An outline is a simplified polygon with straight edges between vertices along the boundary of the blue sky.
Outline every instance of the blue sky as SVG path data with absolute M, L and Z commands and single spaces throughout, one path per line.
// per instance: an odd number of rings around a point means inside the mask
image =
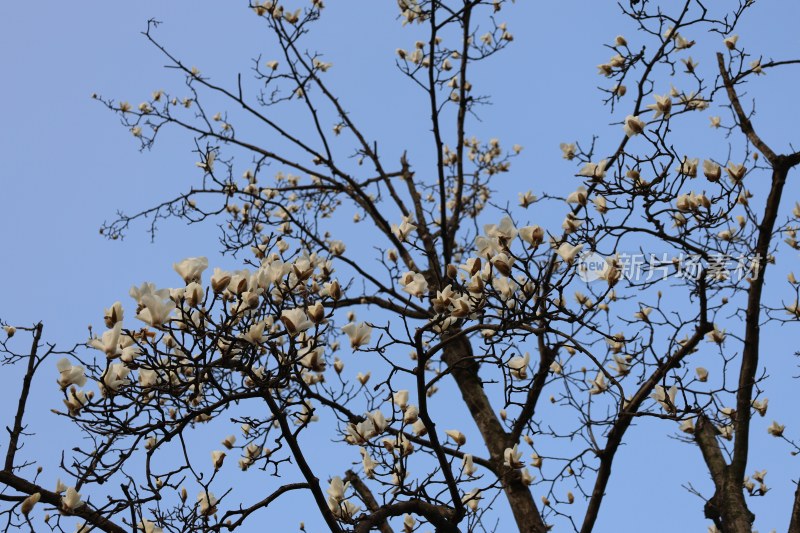
M 5 125 L 0 130 L 0 274 L 0 318 L 20 325 L 43 319 L 48 340 L 66 345 L 86 339 L 88 324 L 100 327 L 103 308 L 126 296 L 129 286 L 148 280 L 166 287 L 177 283 L 171 264 L 187 256 L 208 255 L 213 263 L 234 268 L 231 258 L 217 259 L 217 229 L 211 224 L 188 228 L 176 221 L 163 223 L 154 243 L 141 225 L 134 228 L 123 242 L 110 242 L 98 236 L 98 228 L 118 210 L 135 211 L 182 190 L 198 178 L 191 138 L 168 131 L 153 151 L 140 154 L 135 140 L 114 115 L 89 98 L 92 92 L 132 102 L 144 101 L 154 89 L 179 87 L 182 81 L 162 68 L 164 61 L 140 34 L 150 17 L 164 22 L 158 35 L 178 55 L 218 80 L 233 80 L 237 72 L 247 72 L 255 55 L 270 56 L 255 18 L 243 3 L 142 0 L 128 4 L 90 0 L 70 3 L 3 2 L 0 6 L 0 94 Z M 520 2 L 507 12 L 515 40 L 512 47 L 482 72 L 483 91 L 492 95 L 493 105 L 481 111 L 480 131 L 526 147 L 513 172 L 501 178 L 499 197 L 515 204 L 517 192 L 526 190 L 566 192 L 574 186 L 573 169 L 562 162 L 557 144 L 608 131 L 609 116 L 601 104 L 595 65 L 608 59 L 602 44 L 627 31 L 613 2 L 568 0 L 548 3 Z M 420 98 L 393 68 L 395 47 L 407 47 L 414 39 L 396 23 L 394 2 L 361 1 L 331 6 L 312 41 L 333 64 L 331 82 L 363 127 L 397 157 L 406 148 L 420 163 L 431 157 L 424 112 L 414 113 Z M 687 483 L 708 489 L 709 483 L 698 451 L 665 437 L 670 432 L 642 423 L 631 435 L 631 445 L 621 451 L 597 531 L 638 531 L 636 524 L 647 524 L 648 531 L 705 531 L 701 501 L 679 487 Z M 800 469 L 784 448 L 769 440 L 759 425 L 756 441 L 765 454 L 753 466 L 770 469 L 768 481 L 774 492 L 752 504 L 762 531 L 787 527 L 793 485 Z M 758 4 L 740 33 L 757 49 L 780 60 L 800 44 L 794 25 L 800 18 L 800 4 L 786 1 Z M 795 69 L 763 82 L 757 119 L 766 139 L 785 149 L 789 124 L 797 124 L 798 110 L 793 92 L 800 77 Z M 26 450 L 33 457 L 52 454 L 51 440 L 70 433 L 66 424 L 48 411 L 60 403 L 52 376 L 41 375 L 28 419 L 38 434 Z M 770 378 L 770 398 L 789 392 L 794 365 L 788 327 L 765 339 L 765 353 L 781 361 L 784 371 Z M 263 515 L 283 531 L 294 531 L 306 501 L 287 498 L 287 507 Z M 769 414 L 790 426 L 798 419 L 776 401 Z M 704 123 L 690 143 L 703 147 L 710 133 Z M 328 447 L 313 446 L 312 461 L 324 465 Z M 17 385 L 15 372 L 3 370 L 0 380 L 4 388 Z M 709 49 L 694 58 L 702 62 L 714 61 Z M 314 518 L 308 517 L 309 531 L 316 532 Z M 673 458 L 681 457 L 682 468 L 675 468 Z

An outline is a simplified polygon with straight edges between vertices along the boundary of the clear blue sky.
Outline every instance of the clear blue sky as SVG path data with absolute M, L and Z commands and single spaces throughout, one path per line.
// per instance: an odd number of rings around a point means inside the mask
M 209 255 L 213 264 L 234 267 L 230 259 L 217 260 L 217 234 L 214 225 L 187 228 L 179 222 L 166 223 L 153 244 L 142 225 L 134 228 L 124 242 L 109 242 L 98 236 L 98 227 L 119 209 L 133 212 L 183 189 L 197 177 L 190 138 L 168 133 L 152 152 L 139 153 L 137 143 L 116 117 L 88 97 L 93 92 L 133 102 L 144 100 L 154 89 L 176 87 L 183 82 L 162 68 L 164 61 L 140 34 L 150 17 L 165 22 L 158 35 L 182 58 L 218 80 L 233 80 L 234 73 L 247 71 L 254 55 L 270 56 L 254 17 L 243 2 L 143 1 L 123 3 L 87 0 L 69 3 L 3 2 L 0 7 L 0 96 L 4 126 L 0 130 L 0 318 L 21 325 L 43 319 L 48 340 L 66 344 L 85 340 L 88 323 L 100 327 L 103 308 L 126 296 L 129 286 L 148 280 L 167 287 L 177 282 L 170 265 L 186 256 Z M 500 197 L 514 204 L 517 192 L 528 190 L 565 192 L 574 186 L 573 169 L 561 161 L 558 142 L 589 138 L 592 132 L 603 132 L 610 119 L 601 104 L 595 65 L 608 59 L 602 44 L 625 32 L 613 2 L 568 0 L 556 2 L 519 2 L 506 13 L 515 39 L 512 47 L 482 73 L 484 92 L 492 93 L 494 105 L 482 111 L 480 131 L 527 147 L 511 175 L 501 176 Z M 333 2 L 313 41 L 334 65 L 330 78 L 365 129 L 397 153 L 405 147 L 421 161 L 430 156 L 424 121 L 427 110 L 413 115 L 416 96 L 406 80 L 392 69 L 395 47 L 408 47 L 413 40 L 395 21 L 395 1 Z M 663 423 L 654 430 L 644 423 L 631 433 L 632 445 L 621 450 L 597 531 L 640 531 L 640 523 L 650 532 L 705 531 L 701 501 L 679 487 L 686 482 L 708 490 L 709 484 L 699 451 L 670 439 Z M 751 503 L 760 531 L 786 528 L 791 505 L 792 482 L 800 473 L 800 465 L 758 426 L 757 444 L 764 453 L 752 466 L 769 469 L 767 483 L 774 492 Z M 757 6 L 741 35 L 755 48 L 781 59 L 800 49 L 795 26 L 800 17 L 800 4 L 784 0 Z M 70 447 L 68 426 L 48 411 L 60 405 L 53 375 L 41 375 L 28 419 L 37 435 L 26 450 L 33 458 L 52 454 L 54 439 Z M 800 79 L 796 71 L 782 74 L 771 88 L 770 97 L 759 102 L 758 119 L 767 139 L 789 139 L 786 124 L 798 124 L 795 89 Z M 784 373 L 770 378 L 771 398 L 793 386 L 786 376 L 795 372 L 789 334 L 784 331 L 765 338 L 765 354 L 780 360 Z M 262 514 L 278 531 L 294 531 L 303 516 L 311 532 L 322 531 L 313 516 L 306 516 L 305 499 L 285 499 L 286 507 Z M 789 407 L 775 402 L 769 415 L 796 429 L 798 418 Z M 326 463 L 328 448 L 323 441 L 311 447 L 312 462 Z M 3 368 L 0 381 L 4 390 L 16 391 L 16 374 Z M 248 490 L 259 490 L 261 482 L 252 476 L 243 479 Z M 701 145 L 710 133 L 704 126 L 695 142 Z M 56 473 L 46 470 L 44 479 L 54 484 Z M 714 59 L 708 54 L 694 57 L 703 63 Z

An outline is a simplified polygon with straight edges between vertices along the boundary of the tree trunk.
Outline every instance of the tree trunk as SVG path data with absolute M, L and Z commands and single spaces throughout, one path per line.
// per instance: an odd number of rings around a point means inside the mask
M 505 449 L 517 443 L 509 443 L 509 436 L 502 426 L 486 395 L 479 373 L 479 365 L 474 359 L 471 344 L 467 338 L 461 337 L 450 341 L 444 348 L 442 359 L 446 363 L 481 434 L 497 471 L 502 474 L 503 488 L 520 533 L 543 533 L 547 531 L 529 488 L 521 480 L 518 472 L 505 466 L 503 457 Z

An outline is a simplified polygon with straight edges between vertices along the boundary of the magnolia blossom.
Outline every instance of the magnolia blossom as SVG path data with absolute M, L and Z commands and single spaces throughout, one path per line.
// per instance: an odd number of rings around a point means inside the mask
M 477 511 L 480 499 L 482 498 L 480 489 L 474 487 L 469 493 L 465 494 L 462 498 L 462 503 L 466 504 L 469 509 L 473 512 Z
M 203 491 L 198 494 L 197 499 L 199 506 L 199 511 L 201 515 L 206 516 L 212 515 L 216 513 L 216 509 L 217 499 L 211 492 Z
M 593 395 L 599 394 L 607 390 L 608 386 L 605 380 L 605 374 L 599 370 L 595 378 L 591 383 L 591 387 L 589 391 L 590 394 Z
M 329 497 L 328 502 L 329 509 L 336 517 L 343 520 L 350 521 L 357 514 L 360 509 L 358 505 L 353 503 L 348 500 L 344 500 L 337 502 L 330 498 Z
M 655 399 L 662 407 L 666 412 L 673 413 L 676 411 L 675 402 L 677 391 L 677 386 L 673 385 L 668 391 L 661 385 L 656 385 L 654 391 L 651 395 L 651 398 Z
M 101 389 L 104 393 L 117 392 L 120 388 L 129 384 L 130 382 L 127 377 L 131 370 L 127 366 L 122 363 L 116 363 L 110 365 L 103 374 L 101 380 Z
M 223 464 L 226 454 L 224 451 L 216 450 L 211 452 L 211 456 L 213 467 L 214 465 L 215 470 L 220 469 Z
M 511 468 L 518 469 L 524 467 L 524 462 L 520 461 L 523 453 L 518 451 L 518 446 L 516 443 L 513 448 L 506 448 L 504 451 L 504 465 Z
M 771 435 L 777 437 L 781 437 L 783 434 L 785 429 L 785 425 L 780 425 L 777 421 L 773 421 L 771 425 L 768 427 L 767 432 Z
M 523 484 L 527 485 L 531 485 L 535 478 L 530 472 L 527 467 L 520 469 L 520 478 Z
M 464 454 L 462 461 L 462 471 L 465 475 L 472 478 L 477 471 L 477 467 L 474 466 L 473 460 L 473 456 L 470 454 Z
M 629 115 L 624 119 L 623 128 L 626 135 L 630 137 L 643 133 L 646 124 L 637 116 Z
M 511 218 L 505 215 L 501 220 L 499 224 L 490 224 L 484 225 L 484 232 L 486 236 L 495 239 L 503 239 L 507 242 L 512 241 L 516 236 L 518 232 Z
M 63 390 L 72 385 L 76 385 L 79 387 L 83 387 L 86 382 L 85 370 L 83 366 L 73 366 L 68 358 L 62 358 L 57 363 L 57 369 L 60 374 L 57 381 Z
M 762 400 L 752 400 L 752 406 L 754 410 L 759 413 L 759 415 L 763 417 L 766 413 L 768 408 L 768 401 L 770 401 L 766 398 Z
M 691 159 L 685 157 L 676 169 L 680 175 L 682 175 L 693 178 L 697 176 L 697 170 L 699 162 L 699 159 L 695 158 Z
M 81 496 L 74 487 L 68 487 L 65 494 L 61 497 L 61 503 L 62 509 L 68 512 L 72 512 L 82 506 L 84 502 L 81 500 Z
M 344 483 L 340 476 L 334 476 L 331 480 L 329 487 L 326 491 L 330 498 L 337 502 L 340 502 L 345 499 L 345 494 L 350 486 L 350 482 Z
M 450 437 L 458 447 L 463 446 L 466 442 L 466 438 L 464 434 L 460 431 L 455 429 L 445 431 L 446 435 Z
M 726 335 L 726 330 L 719 330 L 715 323 L 713 330 L 707 333 L 706 336 L 708 340 L 717 344 L 721 344 L 724 342 Z
M 706 382 L 709 374 L 707 369 L 703 367 L 697 367 L 695 370 L 699 381 L 702 382 Z
M 405 241 L 408 236 L 412 232 L 417 229 L 417 226 L 412 223 L 412 219 L 409 217 L 404 217 L 400 225 L 394 224 L 391 225 L 391 229 L 392 233 L 396 236 L 398 240 Z
M 422 298 L 428 292 L 428 284 L 423 274 L 410 271 L 401 276 L 400 281 L 404 291 L 414 296 Z
M 362 346 L 369 344 L 371 337 L 372 328 L 367 323 L 361 322 L 357 324 L 354 322 L 350 322 L 341 328 L 342 332 L 349 336 L 351 346 L 354 350 L 358 350 Z
M 360 453 L 362 457 L 362 464 L 364 471 L 365 475 L 369 478 L 373 478 L 375 470 L 377 463 L 372 459 L 365 447 L 360 447 Z
M 310 320 L 304 310 L 300 308 L 295 308 L 293 309 L 283 310 L 280 317 L 281 322 L 284 324 L 288 333 L 293 336 L 309 329 L 314 326 L 313 322 Z
M 24 499 L 21 505 L 20 510 L 24 516 L 28 516 L 32 510 L 35 505 L 39 502 L 41 498 L 41 492 L 36 492 Z
M 723 40 L 724 45 L 730 50 L 732 50 L 736 48 L 736 44 L 738 40 L 739 36 L 737 35 L 733 35 L 728 37 Z
M 153 522 L 146 519 L 139 523 L 139 528 L 145 533 L 163 533 L 163 529 L 159 527 Z
M 534 248 L 542 244 L 544 237 L 544 230 L 537 225 L 532 226 L 526 226 L 519 229 L 519 237 Z
M 174 302 L 170 300 L 164 300 L 153 294 L 146 294 L 140 298 L 140 303 L 143 307 L 137 315 L 137 318 L 156 328 L 160 328 L 169 320 L 169 316 L 176 306 Z
M 601 180 L 605 177 L 607 161 L 605 158 L 598 163 L 587 162 L 583 168 L 578 172 L 578 176 L 588 177 L 592 178 L 596 180 Z
M 524 193 L 518 193 L 519 205 L 524 208 L 527 208 L 537 200 L 537 197 L 530 190 Z
M 123 321 L 124 311 L 121 302 L 117 301 L 109 308 L 104 310 L 104 321 L 107 328 L 112 328 L 119 322 Z
M 585 206 L 587 202 L 588 194 L 584 187 L 579 187 L 577 190 L 569 194 L 566 199 L 566 202 L 572 204 L 579 204 Z
M 69 391 L 66 399 L 62 400 L 64 404 L 67 408 L 70 416 L 75 416 L 79 415 L 81 411 L 94 397 L 94 393 L 90 391 L 86 392 L 77 390 L 73 386 Z
M 667 94 L 662 96 L 653 94 L 654 97 L 657 103 L 648 105 L 646 106 L 654 112 L 653 117 L 658 118 L 663 115 L 665 119 L 670 117 L 671 109 L 672 104 L 671 95 Z
M 606 198 L 601 195 L 597 195 L 594 199 L 593 202 L 597 211 L 602 214 L 606 213 L 608 211 Z
M 371 372 L 367 372 L 366 374 L 361 373 L 363 372 L 358 372 L 356 378 L 362 386 L 366 384 L 369 380 L 371 376 Z
M 208 269 L 208 259 L 205 257 L 192 257 L 182 260 L 181 262 L 173 264 L 174 270 L 179 274 L 186 284 L 193 282 L 201 282 L 201 276 L 204 270 Z
M 703 172 L 705 176 L 708 180 L 712 182 L 716 182 L 720 179 L 721 175 L 721 166 L 709 160 L 703 160 Z
M 104 332 L 101 337 L 92 339 L 89 343 L 90 346 L 105 353 L 106 357 L 110 359 L 115 357 L 120 354 L 120 350 L 119 343 L 122 325 L 122 322 L 116 322 L 112 328 Z
M 528 367 L 530 360 L 530 355 L 527 351 L 522 357 L 518 356 L 511 359 L 508 363 L 511 375 L 517 379 L 523 380 L 527 378 Z
M 576 145 L 571 143 L 560 143 L 560 148 L 562 152 L 562 157 L 565 159 L 570 160 L 574 159 L 576 150 Z
M 741 164 L 729 163 L 725 169 L 731 181 L 735 184 L 740 183 L 745 176 L 747 170 L 745 166 Z
M 557 249 L 558 254 L 566 263 L 571 264 L 583 248 L 583 244 L 579 244 L 574 246 L 564 241 Z
M 689 418 L 680 423 L 679 430 L 688 434 L 693 434 L 695 430 L 693 419 Z
M 409 394 L 409 390 L 400 390 L 393 393 L 393 401 L 402 411 L 406 408 L 408 404 Z

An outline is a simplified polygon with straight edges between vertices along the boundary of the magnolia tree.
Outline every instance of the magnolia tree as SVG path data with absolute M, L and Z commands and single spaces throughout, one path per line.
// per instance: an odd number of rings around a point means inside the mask
M 157 91 L 139 105 L 95 95 L 147 149 L 164 129 L 178 129 L 196 140 L 200 180 L 186 192 L 103 226 L 104 235 L 117 240 L 137 220 L 221 221 L 223 251 L 240 260 L 241 270 L 214 269 L 202 256 L 177 262 L 174 287 L 144 283 L 107 309 L 88 344 L 63 351 L 42 342 L 42 328 L 5 327 L 4 358 L 26 369 L 0 480 L 4 487 L 0 507 L 7 530 L 189 531 L 254 530 L 261 514 L 292 492 L 306 493 L 314 509 L 296 513 L 297 523 L 314 515 L 332 531 L 501 531 L 594 530 L 616 461 L 630 428 L 645 416 L 668 427 L 708 467 L 691 481 L 711 480 L 692 512 L 705 517 L 710 531 L 751 532 L 755 518 L 748 505 L 769 490 L 750 443 L 755 431 L 781 440 L 786 452 L 800 450 L 769 416 L 759 332 L 768 323 L 795 322 L 800 316 L 795 277 L 788 278 L 788 300 L 765 294 L 765 282 L 787 283 L 773 265 L 793 253 L 800 209 L 783 195 L 800 153 L 764 141 L 751 103 L 762 76 L 800 60 L 764 58 L 736 33 L 753 2 L 712 6 L 698 0 L 671 2 L 632 1 L 619 9 L 637 31 L 607 43 L 610 59 L 597 67 L 613 127 L 608 134 L 562 143 L 563 179 L 575 191 L 563 198 L 550 191 L 520 192 L 518 207 L 494 204 L 495 178 L 509 171 L 522 146 L 472 136 L 485 97 L 473 68 L 513 45 L 513 6 L 506 0 L 399 0 L 398 18 L 411 35 L 393 60 L 410 91 L 422 91 L 427 106 L 412 111 L 429 118 L 432 166 L 412 151 L 388 157 L 349 114 L 347 95 L 336 95 L 325 81 L 331 65 L 303 41 L 326 10 L 321 0 L 306 2 L 269 1 L 248 6 L 272 40 L 274 57 L 255 61 L 253 80 L 223 85 L 175 55 L 156 38 L 156 21 L 144 33 L 186 83 L 180 95 Z M 33 377 L 38 373 L 53 377 L 64 396 L 60 410 L 84 435 L 80 445 L 62 453 L 60 481 L 45 483 L 35 461 L 20 458 Z M 719 153 L 697 153 L 696 137 L 681 132 L 698 115 L 711 122 L 702 135 L 727 138 Z M 329 448 L 346 461 L 323 469 L 308 457 L 311 446 Z M 441 404 L 462 403 L 472 422 L 457 428 Z M 775 509 L 800 533 L 800 491 L 793 508 Z M 250 478 L 246 492 L 234 490 L 233 475 Z M 359 223 L 357 236 L 326 231 Z M 692 360 L 702 351 L 706 367 Z

